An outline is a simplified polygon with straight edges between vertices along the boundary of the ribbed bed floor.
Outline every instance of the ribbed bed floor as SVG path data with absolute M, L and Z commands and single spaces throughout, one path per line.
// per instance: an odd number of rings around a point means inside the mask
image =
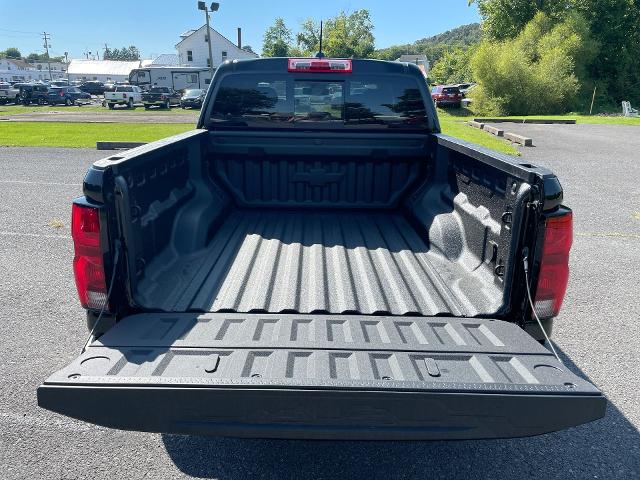
M 147 280 L 144 286 L 145 298 L 167 311 L 243 312 L 344 313 L 403 315 L 412 314 L 431 316 L 439 314 L 474 315 L 489 299 L 478 293 L 482 288 L 482 282 L 474 279 L 459 265 L 428 249 L 420 235 L 401 214 L 352 212 L 320 213 L 312 211 L 301 212 L 241 211 L 233 211 L 222 225 L 207 249 L 186 259 L 181 255 L 179 265 L 168 265 Z M 461 292 L 475 290 L 469 298 Z

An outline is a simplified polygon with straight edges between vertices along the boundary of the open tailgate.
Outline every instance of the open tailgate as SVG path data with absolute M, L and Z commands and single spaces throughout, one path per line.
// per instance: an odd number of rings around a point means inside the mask
M 468 439 L 516 437 L 543 434 L 602 418 L 607 402 L 597 388 L 570 372 L 537 342 L 515 325 L 493 320 L 359 316 L 239 314 L 145 314 L 125 318 L 73 362 L 47 379 L 38 389 L 39 406 L 78 419 L 113 428 L 154 432 L 269 438 L 350 439 Z

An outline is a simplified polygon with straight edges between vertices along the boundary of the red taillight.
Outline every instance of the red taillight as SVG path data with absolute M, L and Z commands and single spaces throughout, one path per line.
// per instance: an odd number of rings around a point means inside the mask
M 168 98 L 164 95 L 162 95 L 161 98 L 161 100 L 165 100 Z
M 59 96 L 64 97 L 64 91 L 60 91 L 59 94 Z
M 72 236 L 74 243 L 75 254 L 73 262 L 73 267 L 79 299 L 84 308 L 100 310 L 104 307 L 107 300 L 107 291 L 104 270 L 103 258 L 100 246 L 100 234 L 99 211 L 95 208 L 80 205 L 74 203 L 72 209 Z
M 302 59 L 295 59 L 289 59 L 288 70 L 290 72 L 303 72 L 326 73 L 352 73 L 352 60 L 320 59 L 314 59 L 310 58 Z
M 125 99 L 127 98 L 127 94 L 125 92 L 123 95 L 124 100 Z
M 538 316 L 545 319 L 557 316 L 560 311 L 567 288 L 569 276 L 569 255 L 573 239 L 573 216 L 570 211 L 563 215 L 549 218 L 546 223 L 543 252 L 534 305 Z

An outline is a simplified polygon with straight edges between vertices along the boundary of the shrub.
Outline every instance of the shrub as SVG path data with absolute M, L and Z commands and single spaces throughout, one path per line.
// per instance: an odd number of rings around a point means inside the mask
M 474 76 L 479 85 L 472 93 L 473 107 L 478 113 L 494 115 L 523 115 L 564 113 L 576 105 L 577 96 L 581 88 L 579 77 L 586 77 L 586 66 L 597 52 L 597 45 L 591 40 L 586 22 L 576 14 L 570 15 L 561 24 L 539 12 L 535 17 L 515 39 L 500 41 L 484 41 L 474 55 L 471 63 Z

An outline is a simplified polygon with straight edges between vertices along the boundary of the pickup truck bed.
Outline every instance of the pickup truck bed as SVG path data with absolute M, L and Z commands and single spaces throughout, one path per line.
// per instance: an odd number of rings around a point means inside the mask
M 277 212 L 266 210 L 233 210 L 219 228 L 207 248 L 187 258 L 180 258 L 160 269 L 149 280 L 147 296 L 163 300 L 156 306 L 164 311 L 243 312 L 352 313 L 435 316 L 439 314 L 472 315 L 489 304 L 499 302 L 499 289 L 486 289 L 457 263 L 449 260 L 441 253 L 428 247 L 423 237 L 400 212 L 307 212 Z M 452 288 L 462 282 L 466 284 L 466 289 Z
M 424 77 L 416 67 L 393 62 L 335 60 L 338 71 L 324 71 L 332 61 L 269 59 L 223 64 L 217 72 L 196 130 L 106 158 L 91 166 L 84 183 L 85 196 L 74 203 L 75 270 L 81 301 L 92 310 L 87 318 L 95 336 L 78 358 L 48 378 L 38 390 L 38 405 L 72 417 L 115 428 L 157 432 L 272 438 L 346 439 L 468 439 L 537 435 L 602 418 L 607 401 L 594 386 L 573 374 L 536 340 L 525 331 L 533 323 L 525 283 L 557 286 L 549 297 L 532 292 L 546 322 L 556 314 L 565 291 L 572 212 L 562 205 L 562 188 L 550 171 L 441 135 Z M 317 64 L 321 71 L 295 70 L 297 65 Z M 110 310 L 103 318 L 95 310 L 104 304 Z

